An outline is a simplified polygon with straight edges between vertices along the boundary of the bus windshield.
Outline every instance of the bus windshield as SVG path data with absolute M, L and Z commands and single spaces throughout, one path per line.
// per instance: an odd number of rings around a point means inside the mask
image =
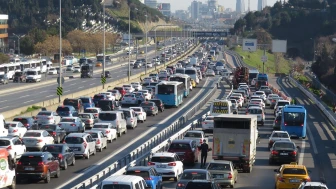
M 258 73 L 249 73 L 249 77 L 250 79 L 257 78 Z
M 158 85 L 157 88 L 158 89 L 157 94 L 174 94 L 174 85 Z
M 194 70 L 185 70 L 185 74 L 192 75 L 196 74 L 196 71 Z
M 185 78 L 177 77 L 170 77 L 169 80 L 172 81 L 176 81 L 185 83 Z
M 298 112 L 284 112 L 284 122 L 285 126 L 303 126 L 304 124 L 305 117 L 305 113 L 301 112 L 302 113 Z

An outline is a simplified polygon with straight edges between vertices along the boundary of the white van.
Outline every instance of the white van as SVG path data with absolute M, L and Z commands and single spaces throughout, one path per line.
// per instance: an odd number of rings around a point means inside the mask
M 185 74 L 190 76 L 190 78 L 194 80 L 198 85 L 200 81 L 198 76 L 196 68 L 192 67 L 188 67 L 186 68 L 185 69 Z
M 213 102 L 211 103 L 210 110 L 210 115 L 212 116 L 216 116 L 222 114 L 233 114 L 233 110 L 232 103 L 230 100 L 221 100 L 217 99 Z
M 128 175 L 121 175 L 113 176 L 113 175 L 103 180 L 101 184 L 97 187 L 97 189 L 112 188 L 118 188 L 137 189 L 151 189 L 151 187 L 147 186 L 147 185 L 145 181 L 142 177 L 138 176 Z
M 26 72 L 26 80 L 27 84 L 29 82 L 41 82 L 42 74 L 41 76 L 41 71 L 37 69 L 28 69 Z
M 98 122 L 101 123 L 111 123 L 117 130 L 117 134 L 119 137 L 123 134 L 122 133 L 126 134 L 127 132 L 127 127 L 126 118 L 123 111 L 103 111 L 99 113 L 98 118 Z

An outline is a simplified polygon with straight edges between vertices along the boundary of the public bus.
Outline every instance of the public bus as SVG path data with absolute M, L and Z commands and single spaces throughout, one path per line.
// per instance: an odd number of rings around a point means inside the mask
M 199 84 L 199 77 L 198 77 L 196 68 L 192 67 L 188 67 L 186 68 L 185 69 L 185 74 L 190 76 L 190 78 L 194 80 L 196 83 L 197 84 Z
M 257 90 L 260 86 L 268 86 L 268 75 L 266 74 L 259 73 L 257 76 L 257 81 L 256 86 Z
M 104 61 L 104 55 L 102 54 L 97 54 L 96 58 L 97 60 L 97 62 L 99 62 L 103 63 Z
M 174 81 L 181 82 L 185 85 L 184 96 L 185 98 L 188 97 L 188 96 L 190 92 L 190 79 L 189 75 L 183 74 L 174 74 L 169 77 L 169 81 Z
M 281 129 L 283 131 L 287 131 L 290 136 L 302 137 L 304 140 L 306 137 L 306 129 L 307 125 L 306 119 L 307 115 L 306 110 L 304 106 L 296 105 L 287 105 L 282 108 Z
M 223 100 L 217 99 L 213 102 L 211 103 L 210 110 L 210 115 L 212 116 L 216 116 L 222 114 L 233 114 L 232 104 L 230 100 Z
M 171 106 L 178 107 L 181 103 L 182 105 L 183 99 L 185 86 L 184 85 L 182 82 L 170 81 L 162 81 L 156 85 L 156 98 L 161 99 L 165 106 Z
M 249 70 L 249 84 L 251 84 L 251 82 L 255 77 L 257 79 L 259 72 L 258 70 Z

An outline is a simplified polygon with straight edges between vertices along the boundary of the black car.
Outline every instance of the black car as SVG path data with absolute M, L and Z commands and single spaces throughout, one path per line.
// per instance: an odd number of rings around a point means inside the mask
M 141 68 L 140 64 L 141 65 L 142 64 L 138 63 L 135 63 L 133 67 L 134 69 Z
M 274 121 L 273 126 L 273 130 L 280 130 L 281 122 L 282 117 L 281 114 L 277 116 Z
M 140 104 L 140 108 L 141 106 L 147 114 L 147 115 L 151 115 L 154 116 L 158 114 L 158 108 L 155 103 L 150 101 L 145 101 L 147 102 L 143 102 Z
M 271 165 L 275 163 L 285 163 L 298 162 L 299 152 L 298 148 L 299 147 L 295 146 L 295 143 L 290 141 L 276 141 L 270 150 L 269 160 L 269 164 Z
M 105 72 L 101 74 L 101 77 L 105 76 L 103 77 L 107 78 L 111 78 L 112 76 L 110 71 L 105 71 Z
M 165 108 L 164 109 L 164 105 L 162 101 L 163 100 L 157 99 L 152 99 L 148 101 L 153 102 L 154 102 L 158 108 L 159 111 L 163 112 Z
M 31 117 L 16 117 L 12 120 L 15 121 L 17 121 L 22 123 L 28 130 L 30 129 L 34 129 L 38 128 L 38 125 L 36 121 Z
M 59 162 L 59 166 L 64 170 L 66 170 L 68 166 L 69 165 L 74 166 L 75 164 L 75 155 L 73 151 L 69 148 L 67 144 L 46 144 L 48 145 L 44 145 L 41 151 L 44 152 L 50 152 Z
M 58 125 L 54 124 L 44 124 L 39 127 L 39 130 L 46 130 L 52 137 L 53 135 L 54 140 L 56 143 L 60 143 L 64 140 L 66 135 L 66 131 L 62 128 L 61 129 Z
M 189 181 L 185 187 L 185 189 L 221 189 L 221 188 L 218 183 L 214 182 L 216 181 L 199 180 L 191 180 L 193 181 Z
M 112 111 L 119 107 L 120 105 L 118 101 L 116 101 L 104 99 L 105 100 L 102 100 L 98 101 L 98 102 L 96 106 L 97 107 L 98 107 L 103 111 Z
M 9 79 L 5 73 L 4 75 L 0 75 L 0 83 L 3 84 L 8 84 L 9 83 Z
M 84 107 L 82 102 L 80 98 L 73 99 L 71 98 L 66 98 L 65 100 L 64 98 L 63 105 L 73 106 L 78 113 L 80 113 L 84 111 Z
M 24 73 L 20 71 L 16 71 L 18 72 L 15 72 L 13 80 L 13 82 L 26 82 L 26 77 Z

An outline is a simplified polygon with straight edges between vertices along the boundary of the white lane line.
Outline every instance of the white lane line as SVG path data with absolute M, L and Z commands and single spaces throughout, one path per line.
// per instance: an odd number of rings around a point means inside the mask
M 80 89 L 84 87 L 82 86 L 80 87 L 77 88 Z
M 73 84 L 69 84 L 71 85 L 69 86 L 76 85 L 76 83 L 71 83 Z
M 0 103 L 5 102 L 7 102 L 7 100 L 2 100 L 4 101 L 0 101 Z
M 3 109 L 10 107 L 8 106 L 4 106 L 6 107 L 1 107 L 0 110 Z
M 47 91 L 42 91 L 39 93 L 45 93 L 49 91 Z
M 33 102 L 35 100 L 30 100 L 23 103 L 27 104 L 25 103 Z
M 81 82 L 83 83 L 88 82 L 85 80 L 83 81 Z
M 142 138 L 147 135 L 151 132 L 156 129 L 155 125 L 156 126 L 164 123 L 172 117 L 179 113 L 181 111 L 175 111 L 174 113 L 170 115 L 166 118 L 158 123 L 154 125 L 149 129 L 145 132 L 143 133 L 139 136 L 134 139 L 131 139 L 133 140 L 122 147 L 115 151 L 104 159 L 95 164 L 96 166 L 90 168 L 80 173 L 76 176 L 56 188 L 62 188 L 66 186 L 83 175 L 88 173 L 92 170 L 96 168 L 98 166 L 104 163 L 122 151 L 123 151 L 130 146 L 135 143 Z M 183 103 L 183 107 L 179 108 L 179 110 L 184 108 L 190 104 L 195 98 L 199 96 L 199 94 L 205 90 L 205 88 L 202 88 L 196 96 L 193 96 L 188 103 L 184 104 Z M 204 85 L 205 87 L 208 81 L 208 77 L 207 80 Z
M 90 85 L 95 85 L 95 83 L 91 83 Z
M 23 95 L 25 96 L 21 96 L 20 98 L 24 98 L 29 96 L 31 95 Z
M 299 165 L 303 165 L 304 154 L 305 150 L 305 146 L 306 142 L 303 140 L 301 144 L 300 155 L 298 162 Z
M 71 90 L 65 90 L 67 91 L 63 91 L 65 92 L 69 92 Z
M 309 125 L 311 124 L 307 124 L 307 129 L 309 136 L 311 144 L 312 145 L 314 154 L 317 154 L 318 152 L 314 138 L 314 136 L 313 136 Z
M 55 95 L 49 95 L 44 98 L 46 98 L 54 96 Z

